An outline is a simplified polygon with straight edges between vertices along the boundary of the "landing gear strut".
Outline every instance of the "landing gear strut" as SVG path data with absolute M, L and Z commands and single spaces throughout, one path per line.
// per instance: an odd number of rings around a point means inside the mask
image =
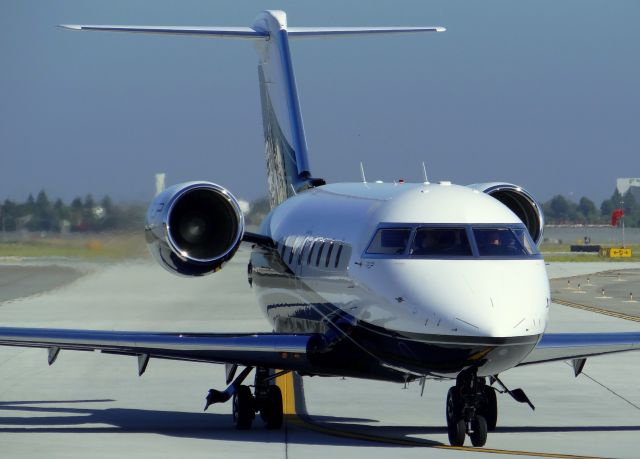
M 497 420 L 497 403 L 494 389 L 485 385 L 485 379 L 477 376 L 476 370 L 467 370 L 459 374 L 456 380 L 456 385 L 450 388 L 447 395 L 446 412 L 447 426 L 449 441 L 452 446 L 463 446 L 467 434 L 470 438 L 473 446 L 480 447 L 485 445 L 488 430 L 494 430 Z

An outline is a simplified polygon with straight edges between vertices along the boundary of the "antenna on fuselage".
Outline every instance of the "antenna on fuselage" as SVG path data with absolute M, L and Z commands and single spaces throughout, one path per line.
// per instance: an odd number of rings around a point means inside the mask
M 364 163 L 360 162 L 360 166 L 361 172 L 362 182 L 366 184 L 367 183 L 364 170 L 363 164 Z
M 424 184 L 428 184 L 430 183 L 428 179 L 426 168 L 424 161 L 423 160 L 422 165 L 424 176 Z

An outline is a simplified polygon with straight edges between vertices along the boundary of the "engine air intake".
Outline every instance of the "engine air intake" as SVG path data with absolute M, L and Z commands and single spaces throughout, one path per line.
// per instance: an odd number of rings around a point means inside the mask
M 208 182 L 192 182 L 174 186 L 166 190 L 155 198 L 147 212 L 146 237 L 150 252 L 162 266 L 174 273 L 195 276 L 207 274 L 219 270 L 226 261 L 232 258 L 240 244 L 244 231 L 244 221 L 242 212 L 236 199 L 224 187 Z

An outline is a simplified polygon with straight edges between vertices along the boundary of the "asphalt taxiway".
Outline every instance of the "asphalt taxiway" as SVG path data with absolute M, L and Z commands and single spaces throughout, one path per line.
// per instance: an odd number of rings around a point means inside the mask
M 572 370 L 565 362 L 518 368 L 502 374 L 503 381 L 512 388 L 522 387 L 536 406 L 536 411 L 500 395 L 498 429 L 489 435 L 486 448 L 448 448 L 444 419 L 444 402 L 450 382 L 428 381 L 424 389 L 415 381 L 407 386 L 347 378 L 302 378 L 304 391 L 295 391 L 292 380 L 286 394 L 290 416 L 283 431 L 267 431 L 258 419 L 252 431 L 236 431 L 230 422 L 230 405 L 215 405 L 202 412 L 206 390 L 224 386 L 224 368 L 214 365 L 152 360 L 145 375 L 138 379 L 136 358 L 63 350 L 54 366 L 47 366 L 45 349 L 0 348 L 0 439 L 2 457 L 222 457 L 299 458 L 354 457 L 453 457 L 518 455 L 540 457 L 640 457 L 640 352 L 589 359 L 583 375 L 574 378 Z M 246 280 L 246 252 L 241 252 L 221 272 L 203 279 L 176 278 L 150 262 L 110 264 L 76 263 L 68 260 L 0 261 L 0 323 L 5 326 L 211 332 L 269 330 L 268 322 L 261 316 Z M 626 303 L 630 289 L 640 287 L 637 265 L 585 263 L 549 265 L 553 294 L 562 304 L 552 304 L 550 331 L 638 331 L 640 324 L 628 318 L 640 315 L 640 304 Z M 617 311 L 616 317 L 564 303 Z M 607 299 L 598 299 L 604 284 Z M 12 276 L 30 281 L 11 282 Z

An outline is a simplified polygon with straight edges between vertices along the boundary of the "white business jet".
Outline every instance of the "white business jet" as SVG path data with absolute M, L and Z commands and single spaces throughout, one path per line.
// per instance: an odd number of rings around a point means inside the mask
M 640 348 L 640 333 L 598 334 L 545 334 L 551 298 L 544 262 L 538 250 L 544 223 L 540 206 L 525 189 L 505 182 L 460 186 L 447 182 L 385 183 L 328 183 L 311 175 L 289 46 L 291 39 L 445 31 L 442 27 L 313 28 L 288 26 L 283 11 L 264 11 L 250 28 L 66 25 L 67 29 L 200 36 L 204 38 L 235 38 L 249 40 L 256 44 L 271 210 L 257 233 L 247 233 L 239 203 L 227 189 L 210 182 L 189 182 L 166 189 L 149 206 L 145 231 L 149 248 L 161 266 L 179 275 L 198 276 L 216 272 L 233 257 L 242 242 L 253 244 L 247 275 L 263 312 L 273 326 L 273 333 L 227 334 L 160 333 L 20 328 L 0 328 L 0 344 L 49 348 L 49 364 L 53 363 L 61 349 L 92 350 L 138 356 L 140 375 L 151 357 L 227 364 L 227 389 L 209 391 L 206 405 L 233 400 L 233 420 L 239 429 L 249 428 L 258 412 L 269 428 L 280 428 L 283 422 L 282 395 L 273 379 L 287 371 L 302 375 L 347 376 L 400 382 L 426 378 L 455 380 L 446 399 L 446 418 L 451 445 L 462 445 L 468 435 L 474 446 L 483 446 L 497 422 L 496 393 L 508 393 L 518 401 L 533 406 L 521 389 L 508 390 L 498 376 L 511 367 L 572 359 L 577 376 L 589 356 Z M 253 390 L 242 383 L 255 368 Z

